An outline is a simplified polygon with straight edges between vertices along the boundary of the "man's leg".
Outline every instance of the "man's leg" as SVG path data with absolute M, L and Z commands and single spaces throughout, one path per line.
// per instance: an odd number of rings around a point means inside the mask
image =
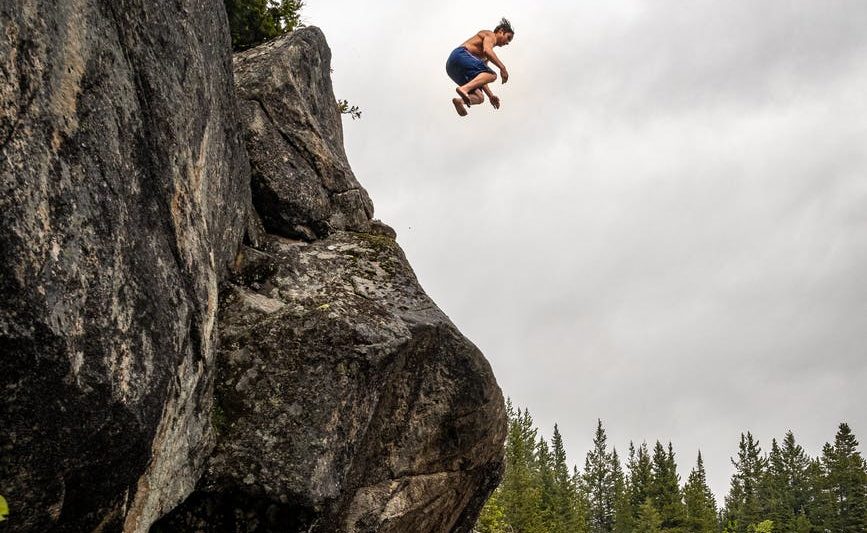
M 485 97 L 483 92 L 481 89 L 477 89 L 468 95 L 468 99 L 471 105 L 478 105 L 484 102 Z M 458 114 L 461 116 L 467 116 L 467 111 L 464 104 L 461 98 L 453 98 L 452 101 Z
M 477 89 L 481 89 L 481 87 L 488 84 L 493 82 L 497 79 L 497 75 L 493 73 L 489 72 L 482 72 L 469 82 L 461 87 L 467 94 L 471 93 Z
M 453 98 L 452 101 L 455 108 L 459 116 L 463 117 L 467 115 L 467 111 L 463 102 L 461 98 Z
M 480 88 L 473 91 L 468 95 L 471 105 L 478 105 L 484 102 L 485 99 L 484 94 L 481 88 Z
M 481 103 L 483 100 L 483 95 L 478 102 L 473 102 L 470 96 L 475 91 L 483 86 L 496 80 L 496 74 L 488 72 L 483 72 L 479 74 L 472 80 L 466 84 L 456 89 L 458 94 L 466 105 L 470 105 L 476 103 Z

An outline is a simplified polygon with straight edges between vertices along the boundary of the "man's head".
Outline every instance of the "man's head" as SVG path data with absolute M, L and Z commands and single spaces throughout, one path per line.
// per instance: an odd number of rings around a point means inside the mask
M 505 18 L 502 18 L 499 24 L 495 27 L 494 32 L 496 35 L 496 46 L 504 46 L 509 44 L 512 40 L 514 36 L 514 32 L 509 21 Z

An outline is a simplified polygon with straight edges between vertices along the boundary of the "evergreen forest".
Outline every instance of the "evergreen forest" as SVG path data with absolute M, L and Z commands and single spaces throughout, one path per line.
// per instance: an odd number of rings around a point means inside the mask
M 741 435 L 732 463 L 735 469 L 725 500 L 718 503 L 708 485 L 700 451 L 685 482 L 679 477 L 673 443 L 630 444 L 624 457 L 609 443 L 601 419 L 597 424 L 592 447 L 586 454 L 583 469 L 568 467 L 566 449 L 556 424 L 549 442 L 541 437 L 528 410 L 515 409 L 509 401 L 504 478 L 483 509 L 474 531 L 480 533 L 867 533 L 867 464 L 858 449 L 859 444 L 847 423 L 841 423 L 832 442 L 825 444 L 819 457 L 809 457 L 789 430 L 780 441 L 773 439 L 767 451 L 750 432 Z

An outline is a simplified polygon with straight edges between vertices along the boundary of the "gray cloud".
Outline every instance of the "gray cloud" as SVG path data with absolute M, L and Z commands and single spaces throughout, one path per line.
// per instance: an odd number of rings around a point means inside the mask
M 364 109 L 362 121 L 346 121 L 347 152 L 360 181 L 371 191 L 379 216 L 394 227 L 425 289 L 490 359 L 505 393 L 531 410 L 545 432 L 558 421 L 574 463 L 582 464 L 598 416 L 604 420 L 612 442 L 624 453 L 629 440 L 674 441 L 684 479 L 701 447 L 716 495 L 721 498 L 727 488 L 740 431 L 753 431 L 766 446 L 790 428 L 813 455 L 834 435 L 837 423 L 847 419 L 863 442 L 867 437 L 864 383 L 867 376 L 867 179 L 867 104 L 863 97 L 867 84 L 867 5 L 862 0 L 731 2 L 546 1 L 540 2 L 379 2 L 375 7 L 343 0 L 305 7 L 307 22 L 322 27 L 333 49 L 336 92 Z M 502 15 L 510 16 L 518 32 L 514 43 L 500 52 L 513 78 L 493 89 L 503 97 L 503 109 L 473 108 L 468 119 L 458 120 L 449 104 L 453 89 L 442 67 L 449 51 L 475 30 L 493 24 Z

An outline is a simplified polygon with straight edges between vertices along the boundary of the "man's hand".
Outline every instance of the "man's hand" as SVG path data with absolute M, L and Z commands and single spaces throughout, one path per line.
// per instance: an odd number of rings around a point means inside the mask
M 504 84 L 508 81 L 509 75 L 508 70 L 504 67 L 500 69 L 500 72 L 503 85 Z
M 500 99 L 499 97 L 494 95 L 490 95 L 490 100 L 491 104 L 495 109 L 499 109 L 500 107 Z

